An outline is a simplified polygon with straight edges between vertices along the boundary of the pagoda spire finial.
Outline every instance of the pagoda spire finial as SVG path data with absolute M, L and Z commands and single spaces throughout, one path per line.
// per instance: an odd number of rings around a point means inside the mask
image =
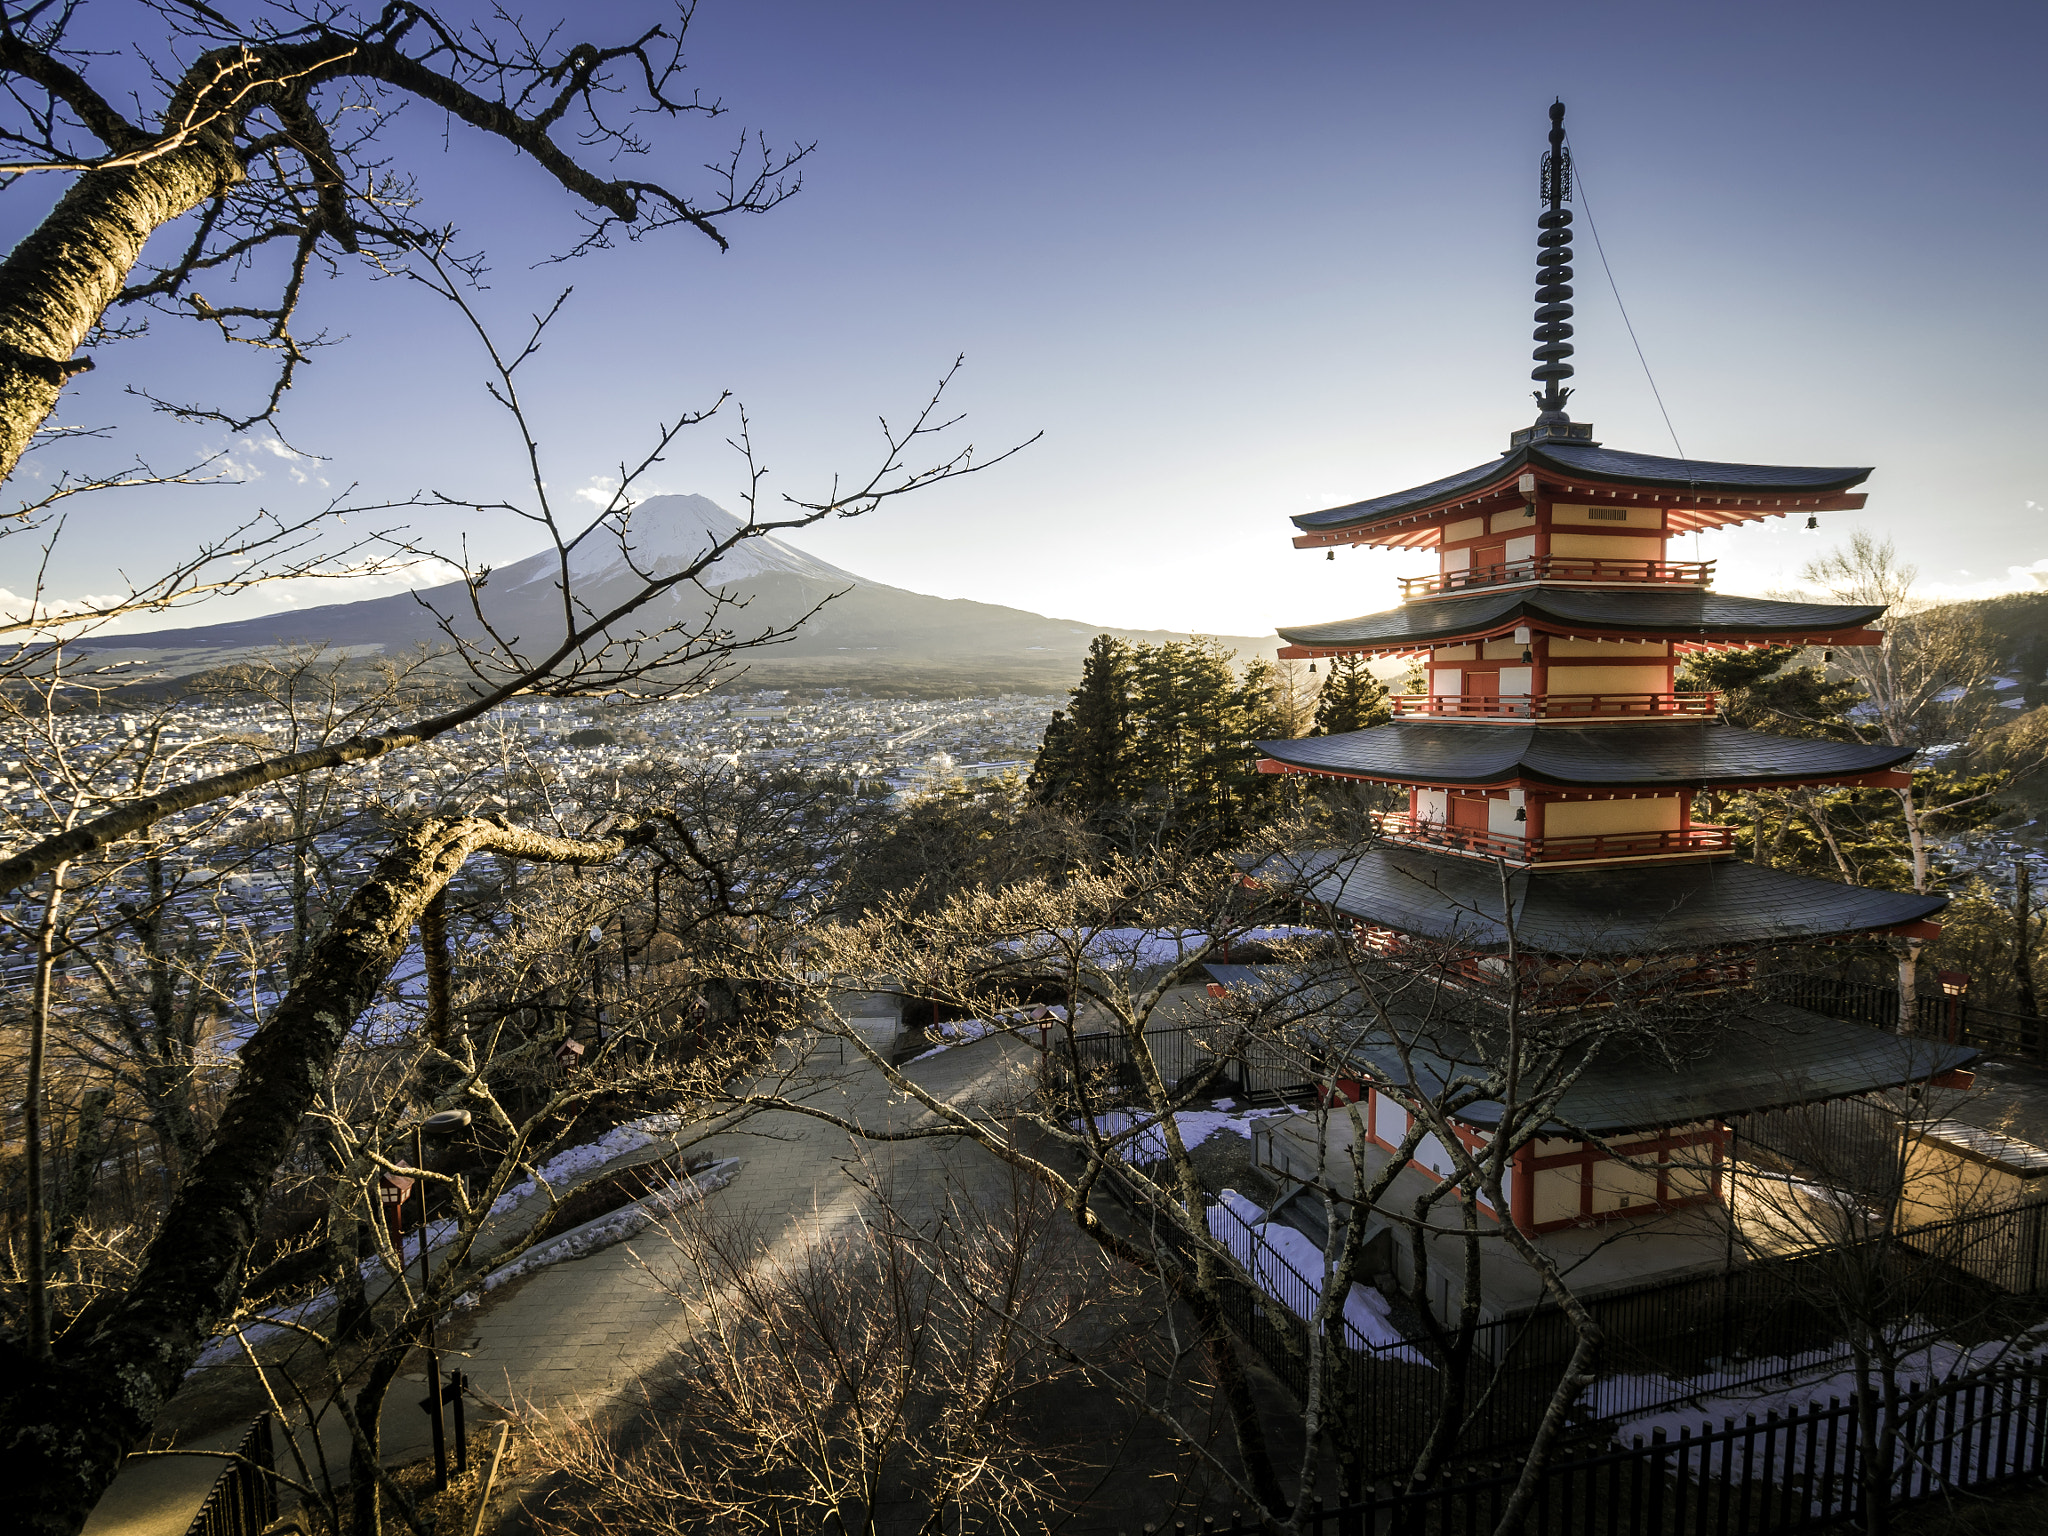
M 1530 377 L 1545 384 L 1544 390 L 1534 393 L 1540 408 L 1538 424 L 1570 422 L 1564 408 L 1573 391 L 1559 384 L 1575 372 L 1568 360 L 1575 351 L 1567 339 L 1572 336 L 1571 239 L 1572 210 L 1565 206 L 1572 196 L 1571 160 L 1563 128 L 1565 105 L 1558 99 L 1550 108 L 1549 150 L 1541 162 L 1541 194 L 1545 207 L 1539 218 L 1539 247 L 1534 340 L 1539 343 L 1532 355 L 1537 364 Z

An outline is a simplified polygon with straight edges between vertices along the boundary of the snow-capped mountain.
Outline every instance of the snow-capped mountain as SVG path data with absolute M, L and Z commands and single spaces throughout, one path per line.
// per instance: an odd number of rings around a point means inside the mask
M 771 536 L 740 542 L 700 577 L 701 584 L 727 600 L 718 624 L 742 637 L 771 633 L 803 621 L 794 637 L 748 654 L 749 673 L 758 680 L 886 684 L 891 677 L 928 686 L 950 677 L 1037 687 L 1070 679 L 1091 639 L 1106 627 L 963 599 L 942 599 L 881 584 L 831 565 Z M 458 582 L 412 592 L 219 624 L 97 639 L 90 648 L 101 659 L 129 658 L 160 674 L 182 675 L 283 646 L 328 645 L 359 656 L 448 647 L 437 613 L 464 632 L 474 629 L 468 591 Z M 587 536 L 570 555 L 572 591 L 580 612 L 600 615 L 631 597 L 642 583 L 633 566 L 659 577 L 682 569 L 742 524 L 738 518 L 702 495 L 651 497 L 622 521 Z M 524 653 L 544 654 L 563 633 L 559 558 L 549 550 L 493 570 L 481 591 L 482 605 L 500 635 L 516 636 Z M 624 626 L 630 634 L 701 621 L 712 601 L 696 583 L 682 583 L 636 611 Z M 1272 652 L 1274 638 L 1221 637 L 1243 655 Z M 1139 639 L 1179 638 L 1169 633 L 1111 628 L 1111 632 Z
M 630 577 L 634 567 L 655 576 L 669 575 L 700 557 L 716 543 L 743 528 L 743 520 L 699 494 L 656 496 L 587 534 L 570 554 L 571 577 L 578 582 L 603 582 Z M 858 577 L 798 550 L 771 535 L 745 540 L 723 555 L 706 577 L 716 585 L 726 585 L 771 573 L 782 573 L 840 582 L 859 581 Z M 544 553 L 507 568 L 507 577 L 531 565 L 523 581 L 552 580 L 558 571 L 556 556 Z

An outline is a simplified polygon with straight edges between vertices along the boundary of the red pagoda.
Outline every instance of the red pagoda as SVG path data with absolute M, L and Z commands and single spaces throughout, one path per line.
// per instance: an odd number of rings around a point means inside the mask
M 1945 898 L 1836 884 L 1751 863 L 1737 852 L 1731 829 L 1693 819 L 1700 795 L 1766 787 L 1903 786 L 1910 748 L 1775 736 L 1722 724 L 1715 695 L 1677 692 L 1674 672 L 1691 652 L 1742 647 L 1871 645 L 1882 608 L 1734 597 L 1712 591 L 1712 563 L 1667 559 L 1670 539 L 1698 529 L 1862 507 L 1866 468 L 1750 465 L 1661 457 L 1606 448 L 1567 413 L 1572 328 L 1570 166 L 1557 104 L 1543 167 L 1535 341 L 1540 413 L 1500 457 L 1429 484 L 1294 518 L 1297 548 L 1360 545 L 1438 550 L 1437 573 L 1406 582 L 1402 605 L 1384 613 L 1281 630 L 1284 658 L 1406 658 L 1421 666 L 1425 691 L 1397 699 L 1389 723 L 1344 735 L 1260 742 L 1263 771 L 1375 783 L 1407 791 L 1407 809 L 1383 816 L 1373 845 L 1328 861 L 1305 882 L 1311 897 L 1386 954 L 1423 953 L 1478 982 L 1505 976 L 1511 940 L 1526 979 L 1566 978 L 1550 1005 L 1572 1007 L 1601 974 L 1718 993 L 1727 1041 L 1679 1066 L 1624 1052 L 1588 1071 L 1559 1113 L 1576 1130 L 1522 1150 L 1512 1183 L 1515 1224 L 1563 1241 L 1577 1228 L 1632 1222 L 1636 1245 L 1579 1243 L 1585 1277 L 1621 1281 L 1717 1259 L 1716 1228 L 1670 1226 L 1681 1207 L 1722 1206 L 1725 1146 L 1734 1117 L 1925 1081 L 1953 1070 L 1975 1053 L 1830 1019 L 1759 996 L 1748 984 L 1750 957 L 1763 947 L 1878 935 L 1929 937 Z M 1362 1036 L 1348 1061 L 1376 1160 L 1399 1141 L 1406 1114 L 1374 1083 L 1399 1081 L 1420 1057 L 1383 1050 Z M 1307 1121 L 1274 1121 L 1258 1140 L 1259 1161 L 1284 1180 L 1344 1164 Z M 1534 1303 L 1522 1274 L 1488 1276 L 1488 1311 Z M 1443 1177 L 1441 1159 L 1422 1155 L 1412 1176 Z M 1459 1062 L 1463 1045 L 1436 1042 L 1431 1059 Z M 1476 1145 L 1492 1123 L 1483 1109 L 1467 1115 Z M 1218 985 L 1255 985 L 1249 972 L 1218 977 Z

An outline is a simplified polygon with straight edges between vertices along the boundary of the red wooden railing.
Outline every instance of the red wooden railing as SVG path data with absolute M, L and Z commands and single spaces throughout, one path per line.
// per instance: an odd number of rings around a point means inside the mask
M 1541 556 L 1400 580 L 1403 599 L 1471 588 L 1541 580 L 1600 583 L 1711 585 L 1715 561 L 1611 560 L 1548 556 Z
M 1578 837 L 1526 839 L 1413 818 L 1406 813 L 1381 813 L 1376 819 L 1380 834 L 1390 840 L 1423 844 L 1518 862 L 1551 862 L 1651 856 L 1663 854 L 1728 852 L 1734 848 L 1734 827 L 1702 824 L 1685 829 L 1612 833 Z
M 1445 695 L 1395 695 L 1390 701 L 1396 717 L 1435 716 L 1552 719 L 1590 717 L 1661 716 L 1710 717 L 1719 711 L 1718 693 L 1692 693 L 1582 694 L 1550 694 L 1483 696 Z

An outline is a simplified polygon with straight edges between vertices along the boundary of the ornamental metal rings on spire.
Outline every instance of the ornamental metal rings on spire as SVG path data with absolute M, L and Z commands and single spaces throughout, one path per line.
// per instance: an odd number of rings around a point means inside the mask
M 1573 212 L 1562 205 L 1571 197 L 1571 162 L 1563 132 L 1564 104 L 1558 100 L 1550 109 L 1549 149 L 1541 162 L 1540 189 L 1546 208 L 1539 217 L 1538 260 L 1534 340 L 1539 344 L 1531 355 L 1537 364 L 1530 377 L 1546 386 L 1536 396 L 1544 419 L 1564 421 L 1564 407 L 1572 392 L 1559 384 L 1576 372 L 1570 363 L 1573 307 L 1571 230 Z

